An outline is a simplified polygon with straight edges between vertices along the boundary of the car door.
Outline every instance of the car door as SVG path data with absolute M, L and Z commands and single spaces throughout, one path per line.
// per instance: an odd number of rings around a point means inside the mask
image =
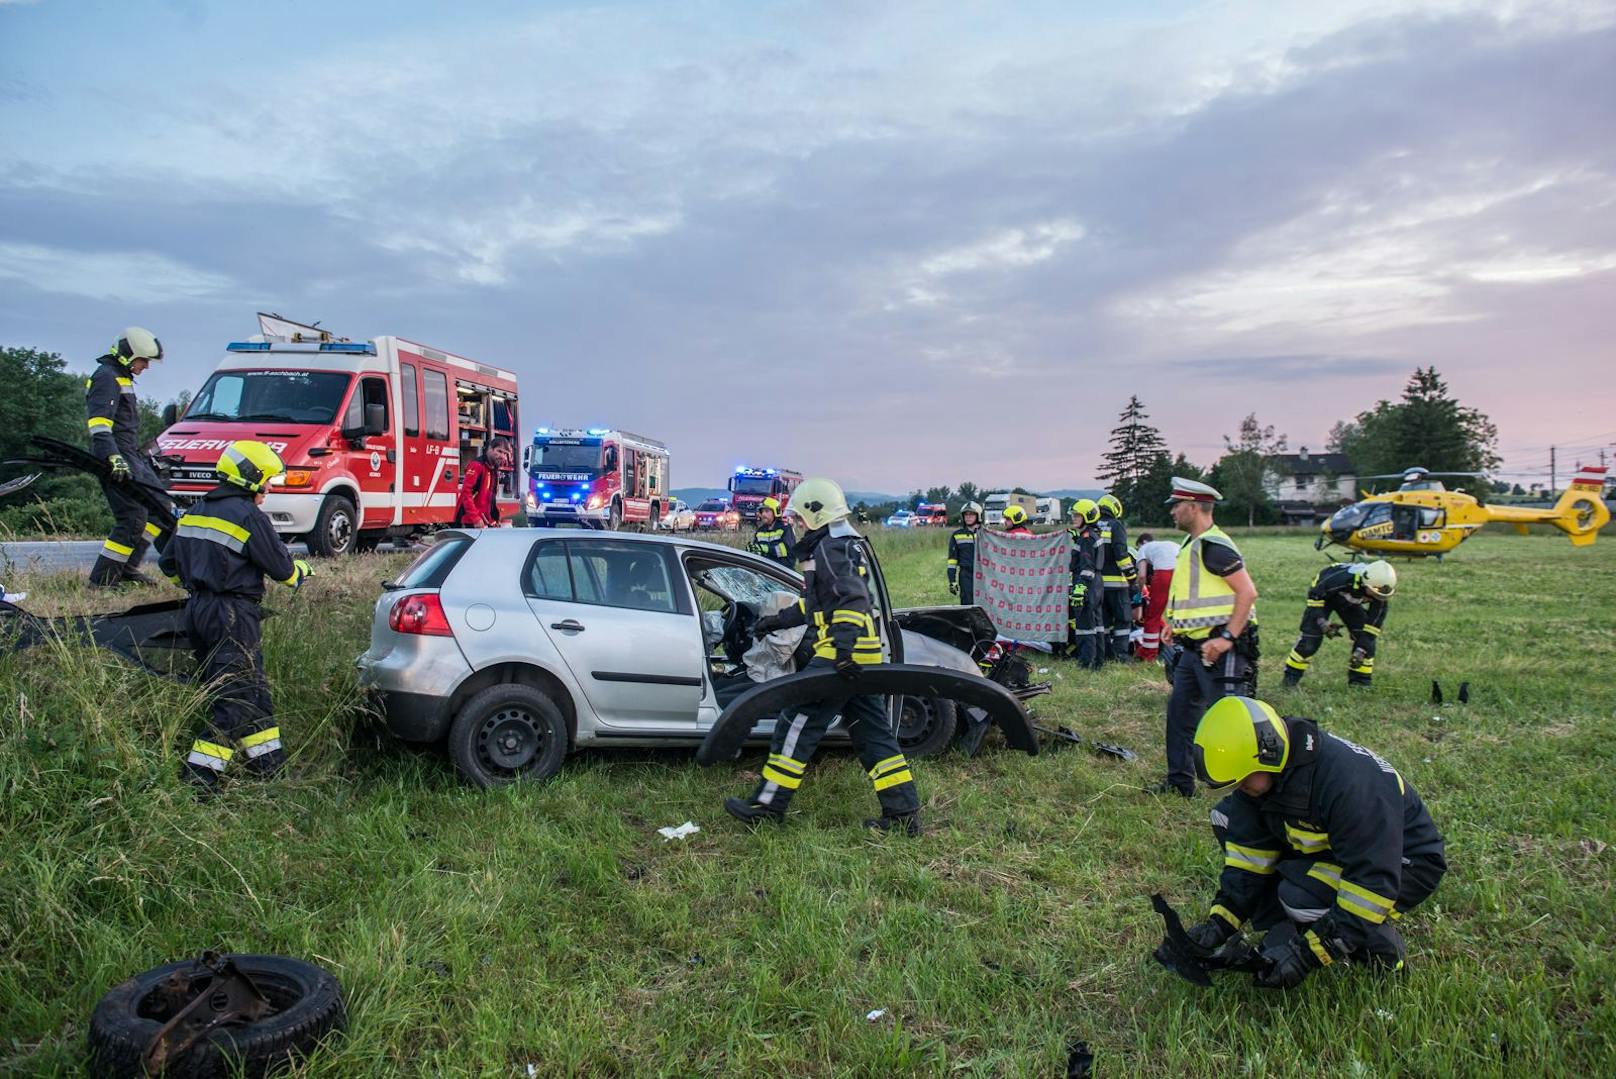
M 529 608 L 553 641 L 596 714 L 624 737 L 694 732 L 705 689 L 703 641 L 690 592 L 665 544 L 580 537 L 540 541 L 530 555 L 524 583 Z

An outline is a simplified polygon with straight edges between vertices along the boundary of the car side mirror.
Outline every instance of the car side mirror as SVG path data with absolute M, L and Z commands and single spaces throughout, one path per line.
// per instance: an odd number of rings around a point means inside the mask
M 170 427 L 178 421 L 179 415 L 179 410 L 177 404 L 170 402 L 163 407 L 161 415 L 161 423 L 164 428 Z
M 386 406 L 381 404 L 371 403 L 366 405 L 364 410 L 365 420 L 363 432 L 366 436 L 375 435 L 383 435 L 386 431 Z

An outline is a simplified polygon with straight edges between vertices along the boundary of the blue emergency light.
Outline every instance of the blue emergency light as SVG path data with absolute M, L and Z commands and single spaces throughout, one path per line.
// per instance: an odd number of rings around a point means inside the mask
M 586 433 L 593 436 L 602 436 L 608 433 L 608 429 L 596 427 L 594 428 L 589 428 Z
M 538 427 L 535 431 L 535 435 L 548 435 L 551 430 L 547 427 Z

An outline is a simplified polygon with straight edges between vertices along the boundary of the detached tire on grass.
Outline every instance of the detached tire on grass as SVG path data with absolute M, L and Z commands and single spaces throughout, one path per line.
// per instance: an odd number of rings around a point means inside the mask
M 520 683 L 502 683 L 476 693 L 457 712 L 447 737 L 447 748 L 456 768 L 469 783 L 486 789 L 522 780 L 537 781 L 552 777 L 560 768 L 568 752 L 568 728 L 561 711 L 546 693 L 533 686 Z
M 267 1075 L 295 1065 L 331 1033 L 344 1030 L 347 1018 L 337 978 L 319 966 L 298 959 L 268 955 L 233 955 L 237 968 L 251 978 L 275 1010 L 253 1023 L 216 1027 L 163 1070 L 163 1076 L 202 1079 Z M 192 959 L 152 969 L 124 981 L 101 998 L 92 1014 L 89 1032 L 90 1074 L 111 1079 L 138 1079 L 147 1075 L 142 1057 L 155 1036 L 170 1018 L 157 987 L 166 976 L 195 966 Z

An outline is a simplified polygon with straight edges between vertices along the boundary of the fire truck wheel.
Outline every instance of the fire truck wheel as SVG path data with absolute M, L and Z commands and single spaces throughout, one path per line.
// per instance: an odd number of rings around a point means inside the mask
M 334 557 L 347 554 L 354 550 L 358 538 L 356 510 L 352 501 L 343 495 L 330 495 L 323 501 L 313 528 L 306 539 L 311 554 L 323 557 Z
M 254 1022 L 219 1026 L 163 1070 L 168 1076 L 257 1076 L 283 1070 L 312 1051 L 323 1038 L 345 1027 L 345 1012 L 339 983 L 327 970 L 306 961 L 274 955 L 232 955 L 234 962 L 271 1002 L 272 1012 Z M 175 1002 L 162 991 L 161 982 L 172 973 L 191 969 L 193 962 L 171 963 L 136 975 L 111 989 L 96 1005 L 90 1021 L 88 1040 L 93 1075 L 113 1077 L 145 1077 L 147 1073 L 142 1057 L 155 1035 L 172 1016 Z
M 659 504 L 653 503 L 650 508 L 648 521 L 643 530 L 649 533 L 654 533 L 658 530 L 660 517 L 660 508 Z
M 447 738 L 447 748 L 458 772 L 470 783 L 481 788 L 491 788 L 522 780 L 534 781 L 548 779 L 559 770 L 568 752 L 568 726 L 557 705 L 541 689 L 521 683 L 504 683 L 485 688 L 470 698 L 457 714 Z
M 610 506 L 607 524 L 607 529 L 614 532 L 620 530 L 623 518 L 621 502 L 614 500 Z

